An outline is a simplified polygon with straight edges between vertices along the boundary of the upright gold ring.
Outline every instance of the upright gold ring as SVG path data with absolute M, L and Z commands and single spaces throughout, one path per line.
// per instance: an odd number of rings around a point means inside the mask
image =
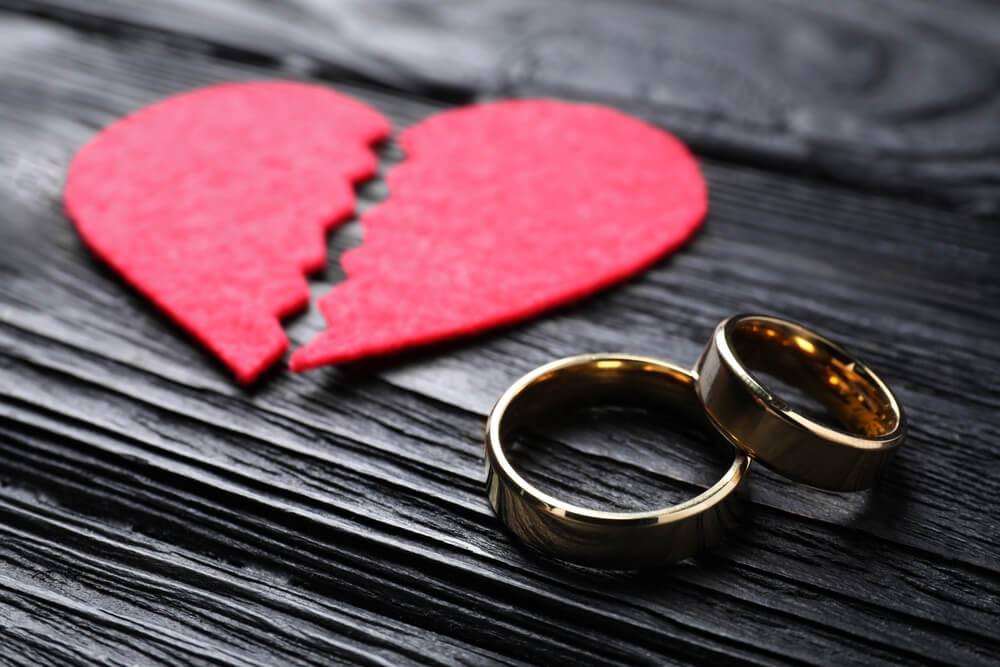
M 563 559 L 597 567 L 628 569 L 680 560 L 719 542 L 738 519 L 739 490 L 749 469 L 749 459 L 744 453 L 721 442 L 733 455 L 733 463 L 718 482 L 687 502 L 655 511 L 622 513 L 586 509 L 557 499 L 533 487 L 514 469 L 504 449 L 509 437 L 517 430 L 570 408 L 606 403 L 644 406 L 657 410 L 668 410 L 686 418 L 698 420 L 712 433 L 695 392 L 692 373 L 658 360 L 636 356 L 603 354 L 575 356 L 549 363 L 520 378 L 501 396 L 488 417 L 486 432 L 487 487 L 489 499 L 498 516 L 516 536 L 531 546 Z
M 757 315 L 734 315 L 719 324 L 695 366 L 697 392 L 710 419 L 725 437 L 752 457 L 792 479 L 826 489 L 844 491 L 869 488 L 905 438 L 905 420 L 900 405 L 886 384 L 870 369 L 829 340 L 797 324 L 779 318 Z M 843 429 L 826 426 L 804 415 L 769 390 L 751 374 L 755 371 L 767 373 L 815 398 L 843 425 Z

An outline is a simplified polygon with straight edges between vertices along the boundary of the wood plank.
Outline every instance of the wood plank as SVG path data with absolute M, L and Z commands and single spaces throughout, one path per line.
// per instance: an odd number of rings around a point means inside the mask
M 976 308 L 981 298 L 996 292 L 991 270 L 994 226 L 915 207 L 880 210 L 887 202 L 788 179 L 709 164 L 714 206 L 710 226 L 686 252 L 631 284 L 537 322 L 464 345 L 444 347 L 448 353 L 405 359 L 383 372 L 388 381 L 482 414 L 514 375 L 558 354 L 622 346 L 621 326 L 628 326 L 630 350 L 692 361 L 712 324 L 729 312 L 746 308 L 774 310 L 774 294 L 786 300 L 781 311 L 817 324 L 837 336 L 850 341 L 892 380 L 919 382 L 911 399 L 905 384 L 900 392 L 929 418 L 927 440 L 951 437 L 954 443 L 942 456 L 988 451 L 988 443 L 973 432 L 949 436 L 950 415 L 967 413 L 969 428 L 981 428 L 996 403 L 994 394 L 982 386 L 982 406 L 960 400 L 968 379 L 959 373 L 940 377 L 935 339 L 943 332 L 956 343 L 948 359 L 955 368 L 973 369 L 980 353 L 995 361 L 996 344 L 972 348 L 995 324 L 994 314 Z M 75 146 L 89 136 L 90 128 L 77 127 L 75 142 L 41 149 L 43 154 L 63 151 L 58 161 L 37 165 L 50 170 L 44 210 L 30 211 L 24 231 L 36 237 L 43 224 L 48 243 L 28 243 L 24 236 L 17 255 L 8 255 L 6 297 L 13 306 L 4 312 L 9 326 L 83 350 L 102 350 L 101 356 L 159 373 L 179 382 L 229 395 L 240 394 L 216 367 L 204 368 L 205 356 L 115 278 L 88 257 L 70 226 L 51 205 L 59 196 L 59 174 Z M 97 56 L 86 74 L 71 73 L 59 115 L 97 103 L 81 97 L 102 79 L 119 79 L 119 72 L 99 70 Z M 304 381 L 315 393 L 349 380 L 353 371 L 335 369 L 302 378 L 275 378 L 279 400 L 293 405 Z M 17 125 L 7 135 L 39 134 L 37 117 L 16 110 L 7 116 Z M 323 326 L 314 312 L 291 323 L 292 338 L 302 341 Z M 73 44 L 60 37 L 64 57 L 85 58 L 89 43 Z M 189 73 L 174 53 L 174 74 L 207 77 L 196 58 Z M 935 280 L 946 269 L 959 285 L 982 285 L 981 291 L 961 290 Z M 81 373 L 85 362 L 68 350 L 57 363 Z M 355 242 L 356 227 L 336 236 L 334 247 Z M 58 80 L 58 67 L 43 66 L 37 77 Z M 865 247 L 857 242 L 873 232 L 886 239 Z M 51 60 L 28 51 L 22 65 Z M 141 51 L 128 57 L 129 68 L 142 67 Z M 882 345 L 887 335 L 891 340 L 903 332 L 914 339 Z M 36 157 L 18 157 L 22 176 Z M 38 103 L 27 91 L 16 91 L 27 106 Z M 994 535 L 988 532 L 978 553 L 983 557 Z M 404 105 L 415 115 L 427 107 L 405 101 Z M 155 64 L 164 54 L 156 50 L 145 55 Z M 836 216 L 834 231 L 824 226 L 828 216 Z M 332 278 L 316 283 L 316 292 L 324 291 Z M 990 501 L 984 495 L 971 498 L 974 504 Z M 924 473 L 930 480 L 938 473 L 930 466 Z M 832 233 L 840 237 L 840 247 L 828 239 Z M 104 370 L 100 382 L 115 382 Z M 109 118 L 128 109 L 104 111 Z M 44 307 L 44 303 L 59 303 L 57 311 Z M 49 105 L 60 99 L 47 92 Z M 375 105 L 387 98 L 368 97 Z M 785 231 L 798 222 L 794 235 Z M 822 303 L 811 298 L 822 292 Z
M 179 549 L 190 559 L 226 564 L 278 582 L 287 594 L 350 601 L 418 625 L 429 613 L 442 615 L 424 622 L 451 628 L 467 641 L 501 651 L 515 643 L 524 659 L 545 660 L 578 647 L 580 659 L 597 654 L 630 662 L 639 646 L 656 653 L 672 647 L 688 659 L 728 654 L 767 660 L 769 653 L 787 650 L 786 641 L 807 642 L 793 655 L 803 658 L 830 642 L 846 657 L 891 660 L 894 650 L 918 656 L 922 646 L 948 638 L 936 658 L 955 662 L 987 664 L 995 647 L 988 632 L 996 617 L 997 581 L 970 568 L 926 561 L 871 540 L 842 541 L 804 522 L 763 510 L 754 517 L 753 530 L 727 551 L 673 572 L 661 589 L 636 579 L 553 568 L 521 553 L 499 531 L 483 505 L 460 508 L 454 500 L 420 490 L 416 479 L 369 479 L 332 461 L 315 466 L 296 481 L 261 483 L 275 476 L 274 465 L 265 466 L 250 478 L 183 462 L 165 463 L 161 456 L 129 448 L 125 436 L 94 434 L 77 440 L 87 425 L 48 434 L 44 427 L 12 429 L 3 424 L 5 468 L 20 479 L 4 512 L 4 526 L 35 525 L 34 551 L 74 547 L 79 555 L 97 549 L 101 558 L 126 548 L 113 542 L 155 541 L 161 553 L 155 561 L 147 553 L 120 555 L 123 585 L 95 579 L 126 600 L 134 595 L 124 567 L 171 570 L 174 588 L 200 580 L 175 553 Z M 764 628 L 753 620 L 719 630 L 718 613 L 722 600 L 732 614 L 783 619 L 785 631 L 754 639 Z M 844 582 L 843 571 L 868 558 L 872 563 L 860 581 Z M 483 613 L 499 614 L 490 622 L 507 624 L 502 637 L 492 635 L 496 628 L 473 628 Z M 555 637 L 531 631 L 541 624 L 556 634 L 575 633 L 561 646 Z M 18 498 L 25 483 L 45 489 L 43 497 Z M 572 627 L 554 626 L 547 607 L 572 620 Z M 73 534 L 56 525 L 68 515 L 82 526 Z M 971 579 L 978 583 L 977 597 L 967 599 L 961 592 Z M 815 563 L 837 563 L 837 567 L 818 579 Z M 29 539 L 28 529 L 5 537 L 12 544 Z M 108 516 L 127 517 L 128 525 L 104 525 Z M 416 526 L 400 513 L 420 507 Z M 670 617 L 674 625 L 665 629 L 651 619 Z M 313 612 L 307 620 L 320 624 L 326 612 Z M 937 608 L 934 619 L 921 616 L 927 608 Z M 630 633 L 642 630 L 643 640 L 629 639 Z M 473 496 L 480 489 L 454 487 Z M 724 648 L 734 640 L 748 645 Z
M 166 94 L 212 81 L 287 75 L 273 63 L 239 64 L 168 43 L 81 33 L 42 21 L 7 19 L 0 32 L 19 39 L 1 51 L 9 73 L 0 103 L 0 192 L 5 200 L 0 255 L 0 498 L 0 621 L 6 626 L 0 657 L 30 656 L 56 663 L 106 651 L 120 661 L 208 662 L 365 660 L 390 662 L 486 660 L 648 662 L 936 662 L 988 665 L 996 654 L 1000 600 L 996 486 L 995 453 L 1000 395 L 988 381 L 1000 358 L 995 311 L 997 227 L 986 221 L 719 160 L 704 162 L 712 190 L 712 213 L 705 231 L 679 255 L 629 283 L 530 324 L 389 361 L 298 376 L 279 370 L 251 390 L 235 387 L 226 372 L 87 253 L 58 206 L 62 175 L 74 149 L 107 121 Z M 491 400 L 519 373 L 559 355 L 608 348 L 655 354 L 690 363 L 717 319 L 748 308 L 799 317 L 848 342 L 890 380 L 913 417 L 913 434 L 884 483 L 871 494 L 837 495 L 800 487 L 755 470 L 754 512 L 745 535 L 714 555 L 644 579 L 564 568 L 518 549 L 500 529 L 481 495 L 481 427 Z M 539 473 L 556 485 L 585 479 L 583 493 L 628 504 L 641 499 L 593 470 L 607 469 L 641 489 L 692 489 L 707 466 L 680 435 L 665 442 L 641 428 L 615 443 L 599 430 L 562 447 Z M 443 108 L 441 103 L 338 81 L 337 88 L 372 103 L 401 125 Z M 360 240 L 356 224 L 332 236 L 330 267 L 313 285 L 318 295 L 339 279 L 336 255 Z M 324 326 L 312 311 L 288 323 L 293 340 L 303 342 Z M 379 181 L 362 189 L 363 207 L 385 196 Z M 75 633 L 101 629 L 86 647 L 73 644 Z M 383 149 L 385 167 L 400 157 L 392 144 Z
M 948 556 L 961 549 L 965 558 L 994 566 L 997 526 L 990 524 L 969 537 L 946 530 L 956 510 L 996 508 L 989 477 L 962 478 L 971 456 L 989 456 L 998 396 L 973 369 L 982 359 L 995 364 L 998 346 L 987 338 L 997 315 L 980 307 L 996 289 L 992 267 L 996 226 L 916 206 L 909 207 L 812 183 L 718 163 L 705 163 L 712 190 L 712 215 L 706 231 L 684 252 L 627 285 L 546 318 L 463 345 L 443 347 L 447 354 L 421 353 L 384 369 L 389 382 L 482 414 L 511 379 L 535 365 L 567 353 L 622 348 L 691 363 L 715 322 L 739 309 L 778 312 L 810 322 L 856 348 L 898 388 L 906 406 L 917 414 L 910 443 L 885 483 L 887 497 L 914 484 L 924 490 L 895 523 L 873 523 L 868 529 Z M 161 374 L 176 381 L 228 395 L 239 395 L 228 377 L 180 332 L 86 254 L 70 225 L 57 210 L 61 172 L 73 152 L 99 124 L 157 96 L 130 82 L 131 99 L 96 94 L 100 81 L 139 78 L 144 68 L 158 76 L 162 59 L 172 61 L 170 90 L 223 77 L 264 75 L 261 70 L 228 68 L 199 57 L 186 61 L 175 51 L 142 46 L 119 60 L 93 40 L 75 43 L 65 34 L 50 42 L 56 53 L 26 49 L 20 59 L 22 75 L 49 82 L 45 87 L 13 87 L 12 96 L 25 106 L 11 109 L 0 121 L 5 136 L 33 137 L 29 154 L 17 156 L 21 180 L 34 164 L 44 188 L 31 188 L 41 204 L 7 226 L 20 253 L 6 257 L 9 279 L 1 288 L 12 307 L 4 315 L 9 327 Z M 350 383 L 359 369 L 333 369 L 299 378 L 278 377 L 253 400 L 259 405 L 268 394 L 281 406 L 294 405 L 303 393 L 323 392 Z M 797 511 L 840 520 L 856 511 L 857 499 L 787 486 L 775 479 L 773 503 L 783 506 L 795 499 Z M 439 107 L 340 86 L 382 108 L 392 118 L 419 116 Z M 314 311 L 290 323 L 292 340 L 301 343 L 325 326 Z M 114 374 L 96 365 L 97 381 L 140 396 L 152 396 L 153 389 L 121 388 Z M 331 263 L 340 249 L 359 240 L 356 224 L 335 235 Z M 50 131 L 50 116 L 25 113 L 44 97 L 66 137 Z M 58 364 L 79 374 L 89 365 L 74 352 L 61 352 Z M 947 358 L 951 373 L 940 372 L 941 336 L 952 343 Z M 89 58 L 93 60 L 80 71 L 69 71 L 58 63 Z M 6 195 L 14 202 L 25 189 L 13 177 Z M 337 276 L 333 270 L 313 290 L 321 294 Z M 377 185 L 363 192 L 366 206 L 381 194 Z M 965 494 L 955 499 L 948 484 L 961 480 Z M 65 123 L 79 108 L 86 117 L 75 127 Z M 976 387 L 979 404 L 965 399 L 971 383 Z M 920 447 L 935 447 L 935 458 L 920 457 Z M 166 393 L 158 399 L 172 405 L 178 400 Z M 29 242 L 43 231 L 47 243 Z M 161 79 L 149 78 L 145 86 L 154 89 Z M 38 163 L 38 153 L 57 157 Z M 385 158 L 391 163 L 397 151 L 389 149 Z M 25 152 L 25 143 L 10 147 Z
M 400 89 L 454 101 L 475 96 L 558 96 L 606 102 L 669 127 L 702 153 L 726 159 L 833 177 L 857 186 L 944 202 L 977 214 L 996 215 L 1000 209 L 1000 105 L 995 74 L 1000 48 L 999 6 L 967 1 L 942 4 L 853 0 L 820 6 L 795 0 L 652 3 L 599 0 L 415 3 L 404 0 L 322 3 L 305 0 L 278 3 L 166 0 L 151 7 L 122 0 L 94 0 L 83 7 L 73 0 L 8 1 L 4 4 L 87 26 L 110 20 L 125 29 L 150 29 L 203 40 L 208 47 L 237 58 L 266 57 L 315 74 L 346 74 Z

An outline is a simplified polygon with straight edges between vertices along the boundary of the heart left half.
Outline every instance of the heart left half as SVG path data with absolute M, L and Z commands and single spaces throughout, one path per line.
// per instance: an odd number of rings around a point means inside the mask
M 324 87 L 292 82 L 250 82 L 217 85 L 174 96 L 139 111 L 108 126 L 76 154 L 68 171 L 64 200 L 66 209 L 89 248 L 224 362 L 242 382 L 250 382 L 281 357 L 289 344 L 279 319 L 307 305 L 310 294 L 304 274 L 322 269 L 326 261 L 325 231 L 351 216 L 355 203 L 353 184 L 373 176 L 378 165 L 371 145 L 391 133 L 390 123 L 373 108 Z

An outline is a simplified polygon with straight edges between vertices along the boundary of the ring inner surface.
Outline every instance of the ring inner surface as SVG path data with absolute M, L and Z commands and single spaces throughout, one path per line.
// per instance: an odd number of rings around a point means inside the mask
M 779 321 L 749 318 L 735 322 L 729 331 L 729 340 L 734 353 L 747 370 L 766 373 L 789 385 L 800 389 L 823 405 L 847 432 L 872 437 L 888 435 L 898 428 L 899 419 L 892 399 L 864 366 L 824 340 L 797 326 Z
M 681 465 L 693 467 L 699 486 L 711 475 L 710 487 L 732 464 L 733 449 L 720 439 L 712 437 L 714 430 L 708 423 L 694 390 L 692 377 L 685 372 L 634 360 L 601 359 L 562 368 L 542 376 L 525 386 L 509 404 L 499 425 L 502 447 L 510 461 L 516 446 L 519 472 L 525 478 L 534 477 L 531 463 L 542 460 L 538 444 L 547 443 L 562 448 L 578 437 L 587 438 L 602 432 L 592 427 L 618 424 L 653 448 L 666 448 L 676 435 L 680 442 L 694 437 L 692 444 L 697 450 Z M 544 468 L 545 488 L 553 484 L 561 489 L 556 495 L 575 505 L 590 506 L 594 509 L 634 512 L 648 511 L 674 505 L 699 494 L 691 493 L 690 482 L 673 481 L 645 466 L 624 465 L 628 472 L 625 483 L 608 482 L 623 473 L 615 461 L 603 470 L 580 471 L 563 458 L 563 464 L 534 466 Z M 646 415 L 635 411 L 613 412 L 614 408 L 640 408 Z M 647 426 L 656 423 L 655 436 L 647 438 Z M 669 433 L 660 436 L 659 428 L 669 428 Z M 684 457 L 688 456 L 688 447 L 682 447 Z M 585 413 L 595 407 L 602 411 Z M 552 461 L 551 452 L 543 456 Z M 595 500 L 602 506 L 593 508 Z

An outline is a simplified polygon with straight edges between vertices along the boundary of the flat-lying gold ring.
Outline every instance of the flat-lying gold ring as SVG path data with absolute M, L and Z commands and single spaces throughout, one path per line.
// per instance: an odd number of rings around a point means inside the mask
M 498 516 L 516 536 L 533 547 L 563 559 L 597 567 L 628 569 L 680 560 L 719 542 L 737 520 L 738 491 L 749 469 L 749 458 L 719 439 L 720 443 L 734 453 L 733 463 L 718 482 L 688 502 L 654 511 L 627 513 L 597 511 L 569 504 L 542 492 L 527 482 L 512 466 L 505 453 L 503 443 L 512 432 L 564 409 L 604 403 L 646 406 L 658 410 L 674 410 L 701 422 L 712 436 L 716 435 L 706 420 L 694 390 L 694 377 L 690 372 L 655 359 L 627 355 L 605 354 L 573 356 L 541 366 L 515 382 L 499 399 L 488 418 L 486 433 L 487 485 L 489 499 Z
M 893 393 L 874 372 L 829 340 L 797 324 L 779 318 L 757 315 L 735 315 L 720 323 L 695 366 L 697 392 L 712 422 L 731 442 L 757 460 L 792 479 L 826 489 L 846 491 L 869 488 L 905 437 L 905 418 Z M 751 376 L 751 371 L 765 372 L 809 394 L 825 406 L 846 430 L 825 426 L 799 413 Z

